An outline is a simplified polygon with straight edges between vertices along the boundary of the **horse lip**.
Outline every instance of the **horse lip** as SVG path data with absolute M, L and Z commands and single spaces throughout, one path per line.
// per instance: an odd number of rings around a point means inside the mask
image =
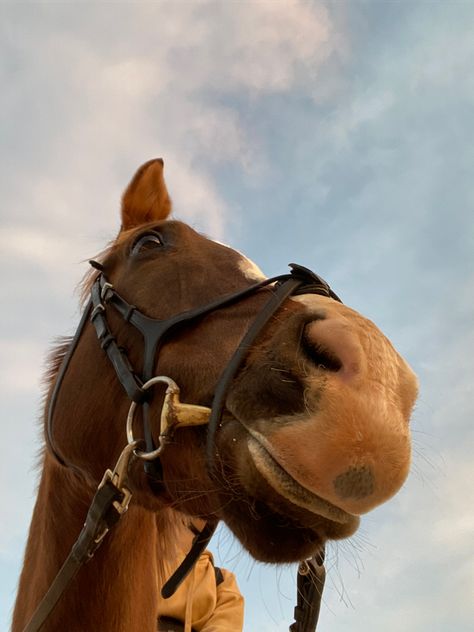
M 257 470 L 278 494 L 293 504 L 301 507 L 315 514 L 334 522 L 342 524 L 351 524 L 358 520 L 357 516 L 352 515 L 313 493 L 291 477 L 276 460 L 267 446 L 268 442 L 261 434 L 246 427 L 249 434 L 247 443 L 250 455 Z

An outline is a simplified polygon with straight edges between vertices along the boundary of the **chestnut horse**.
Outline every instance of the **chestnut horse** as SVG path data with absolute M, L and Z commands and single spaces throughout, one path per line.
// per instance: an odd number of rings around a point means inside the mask
M 410 461 L 409 419 L 418 390 L 414 373 L 372 322 L 330 296 L 304 293 L 286 298 L 250 346 L 229 387 L 213 444 L 214 466 L 210 467 L 206 444 L 207 425 L 179 428 L 160 455 L 160 480 L 153 485 L 138 458 L 131 463 L 127 481 L 133 497 L 128 511 L 89 563 L 83 566 L 43 626 L 44 631 L 156 632 L 158 592 L 161 584 L 160 561 L 170 556 L 175 525 L 183 514 L 214 522 L 222 519 L 255 559 L 273 563 L 295 562 L 313 555 L 326 541 L 348 537 L 356 531 L 360 516 L 390 498 L 406 480 Z M 82 527 L 90 502 L 105 470 L 115 464 L 127 441 L 125 424 L 130 403 L 91 323 L 87 320 L 56 395 L 53 432 L 43 451 L 41 477 L 30 529 L 13 618 L 13 632 L 22 632 L 56 575 Z M 163 161 L 153 160 L 140 167 L 123 195 L 120 233 L 100 258 L 100 268 L 118 294 L 150 318 L 163 320 L 217 301 L 223 296 L 246 289 L 264 278 L 257 266 L 235 250 L 200 235 L 182 222 L 170 220 L 171 203 L 163 178 Z M 153 374 L 168 376 L 181 387 L 181 401 L 210 407 L 221 375 L 246 332 L 276 289 L 272 283 L 245 297 L 214 310 L 171 332 L 154 357 Z M 120 349 L 126 350 L 129 365 L 138 373 L 143 365 L 143 341 L 141 333 L 111 307 L 106 307 L 107 321 Z M 48 409 L 66 344 L 54 353 L 49 374 Z M 163 399 L 157 389 L 149 403 L 150 419 L 159 418 Z M 150 422 L 155 446 L 160 443 L 159 423 Z M 89 291 L 98 272 L 93 272 L 84 290 Z

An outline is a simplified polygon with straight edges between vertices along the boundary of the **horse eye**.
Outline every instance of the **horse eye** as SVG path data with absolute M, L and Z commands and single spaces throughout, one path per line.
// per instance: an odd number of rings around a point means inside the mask
M 131 248 L 130 252 L 131 256 L 136 255 L 145 250 L 151 250 L 155 248 L 163 246 L 163 241 L 159 233 L 155 232 L 150 232 L 138 238 L 134 243 Z

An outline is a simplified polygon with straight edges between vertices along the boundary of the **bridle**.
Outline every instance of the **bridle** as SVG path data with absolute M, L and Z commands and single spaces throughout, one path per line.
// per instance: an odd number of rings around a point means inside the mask
M 322 278 L 308 269 L 297 264 L 290 264 L 291 273 L 263 280 L 244 289 L 217 299 L 203 306 L 183 312 L 165 320 L 150 318 L 124 299 L 107 279 L 102 264 L 91 260 L 91 265 L 99 271 L 92 286 L 90 299 L 84 311 L 77 329 L 60 366 L 52 392 L 47 415 L 46 436 L 49 448 L 60 464 L 77 470 L 63 458 L 54 442 L 54 413 L 60 389 L 72 357 L 88 321 L 94 325 L 98 340 L 113 366 L 118 379 L 131 403 L 127 424 L 127 445 L 121 454 L 113 471 L 107 470 L 90 506 L 84 527 L 69 555 L 23 632 L 35 632 L 40 629 L 59 599 L 82 565 L 91 558 L 106 535 L 127 509 L 131 494 L 127 486 L 128 467 L 132 458 L 142 459 L 152 487 L 156 491 L 163 490 L 160 455 L 177 427 L 207 424 L 206 460 L 210 476 L 214 474 L 216 451 L 215 440 L 228 390 L 249 349 L 264 327 L 287 298 L 293 295 L 313 293 L 327 296 L 341 302 L 339 298 Z M 217 383 L 211 408 L 181 403 L 179 399 L 179 388 L 173 380 L 166 376 L 152 376 L 161 346 L 181 327 L 192 325 L 207 314 L 241 301 L 273 284 L 269 298 L 251 324 L 223 371 Z M 301 563 L 298 576 L 298 603 L 295 609 L 295 622 L 289 629 L 293 632 L 312 632 L 316 628 L 324 579 L 324 553 L 320 552 L 314 557 Z M 142 368 L 138 373 L 131 365 L 125 350 L 121 348 L 110 330 L 106 316 L 109 306 L 141 333 L 144 343 Z M 162 588 L 164 598 L 171 596 L 192 568 L 212 536 L 217 525 L 208 523 L 195 539 L 191 549 L 180 566 Z M 162 411 L 158 447 L 154 442 L 150 420 L 149 390 L 159 382 L 167 385 Z M 138 406 L 142 409 L 143 441 L 136 440 L 133 434 L 134 415 Z

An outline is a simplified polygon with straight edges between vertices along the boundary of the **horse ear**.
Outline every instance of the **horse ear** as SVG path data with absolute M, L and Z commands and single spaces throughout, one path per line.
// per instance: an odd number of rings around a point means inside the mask
M 171 201 L 163 178 L 163 159 L 153 159 L 141 166 L 134 176 L 123 195 L 121 212 L 122 222 L 121 230 L 127 230 L 148 222 L 166 219 L 171 211 Z

